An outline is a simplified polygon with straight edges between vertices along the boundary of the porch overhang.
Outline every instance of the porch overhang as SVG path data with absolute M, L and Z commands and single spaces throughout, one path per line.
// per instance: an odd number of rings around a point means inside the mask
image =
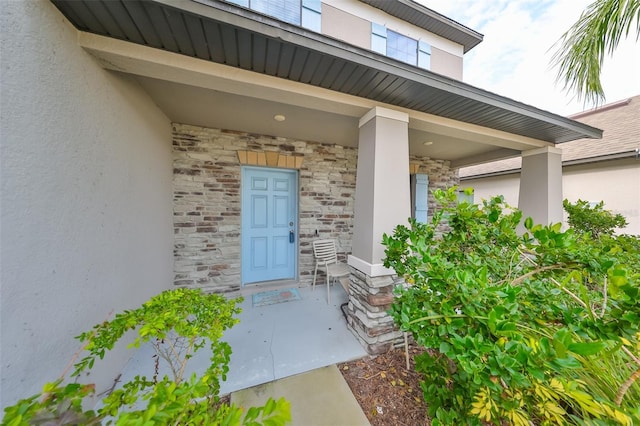
M 310 90 L 322 90 L 366 101 L 359 110 L 376 105 L 390 106 L 410 112 L 410 131 L 433 131 L 433 125 L 450 128 L 440 134 L 464 143 L 484 144 L 484 150 L 472 149 L 465 155 L 448 158 L 443 150 L 442 158 L 450 160 L 453 167 L 477 163 L 479 159 L 496 159 L 518 155 L 522 150 L 585 138 L 601 138 L 603 131 L 575 121 L 392 59 L 384 56 L 222 1 L 210 0 L 154 0 L 139 2 L 100 0 L 51 0 L 54 4 L 82 34 L 89 33 L 126 43 L 164 51 L 217 65 L 257 80 L 262 77 L 302 85 Z M 114 58 L 104 56 L 105 68 L 119 69 L 117 64 L 105 64 Z M 91 50 L 94 38 L 84 36 L 86 49 Z M 100 56 L 99 48 L 93 43 L 94 56 Z M 450 123 L 457 123 L 463 131 L 454 130 Z M 122 53 L 119 58 L 132 60 L 132 56 Z M 123 70 L 146 77 L 145 72 Z M 419 120 L 421 115 L 432 119 Z M 436 153 L 429 156 L 439 158 Z

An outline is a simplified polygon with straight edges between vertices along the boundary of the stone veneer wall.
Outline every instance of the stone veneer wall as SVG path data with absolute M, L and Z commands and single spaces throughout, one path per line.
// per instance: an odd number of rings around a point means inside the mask
M 236 151 L 274 152 L 304 158 L 299 174 L 299 281 L 301 285 L 311 284 L 314 264 L 311 242 L 318 238 L 332 238 L 337 241 L 340 260 L 345 261 L 351 252 L 357 149 L 353 148 L 217 129 L 212 129 L 173 123 L 174 188 L 174 285 L 201 287 L 209 291 L 225 293 L 238 291 L 240 287 L 241 167 Z M 420 163 L 419 173 L 429 174 L 430 188 L 445 188 L 458 183 L 457 173 L 449 168 L 448 163 L 424 158 L 411 157 L 411 163 Z M 393 286 L 386 285 L 360 291 L 372 310 L 365 315 L 376 316 L 388 308 Z M 373 324 L 370 333 L 381 333 L 381 328 Z M 429 208 L 431 213 L 435 205 L 430 195 Z M 383 329 L 389 325 L 384 320 Z
M 460 183 L 457 169 L 451 169 L 449 161 L 441 160 L 435 160 L 425 157 L 410 156 L 410 164 L 420 164 L 418 174 L 427 174 L 429 180 L 428 185 L 429 189 L 428 198 L 428 217 L 431 218 L 433 212 L 436 208 L 437 204 L 433 196 L 432 191 L 436 189 L 447 189 Z
M 236 151 L 278 152 L 282 155 L 303 156 L 303 163 L 299 171 L 299 280 L 301 284 L 311 283 L 314 265 L 311 242 L 319 237 L 336 239 L 340 258 L 344 261 L 351 250 L 357 149 L 335 145 L 330 145 L 231 131 L 173 124 L 174 168 L 174 258 L 175 284 L 181 286 L 196 286 L 217 292 L 231 292 L 239 290 L 241 281 L 240 251 L 241 207 L 241 166 Z

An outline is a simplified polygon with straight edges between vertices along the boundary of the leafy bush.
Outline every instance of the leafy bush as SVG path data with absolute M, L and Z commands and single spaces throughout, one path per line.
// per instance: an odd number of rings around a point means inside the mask
M 434 424 L 509 424 L 513 425 L 546 424 L 631 424 L 640 422 L 640 388 L 636 380 L 640 374 L 640 271 L 631 259 L 639 256 L 636 245 L 628 242 L 626 250 L 613 237 L 604 242 L 578 237 L 573 231 L 561 232 L 559 224 L 551 226 L 534 225 L 530 218 L 525 221 L 526 234 L 520 237 L 515 230 L 523 214 L 505 205 L 501 196 L 484 202 L 482 207 L 464 202 L 456 204 L 456 189 L 438 190 L 433 194 L 441 206 L 429 224 L 410 223 L 410 227 L 398 226 L 392 236 L 384 236 L 386 251 L 385 266 L 394 268 L 409 284 L 398 290 L 391 314 L 403 330 L 410 331 L 417 342 L 429 350 L 416 360 L 416 367 L 424 376 L 423 391 Z M 446 219 L 450 230 L 440 236 L 434 231 Z
M 220 378 L 226 379 L 231 350 L 227 343 L 220 341 L 224 331 L 239 321 L 233 317 L 241 312 L 236 303 L 240 300 L 227 300 L 219 295 L 202 293 L 192 289 L 178 289 L 164 292 L 152 298 L 137 309 L 120 313 L 111 321 L 106 321 L 77 337 L 84 345 L 82 349 L 89 353 L 75 365 L 74 377 L 93 367 L 95 360 L 104 356 L 127 331 L 136 330 L 137 336 L 130 347 L 137 347 L 149 341 L 156 350 L 153 377 L 137 376 L 103 399 L 98 410 L 84 410 L 83 402 L 94 393 L 94 385 L 63 384 L 67 372 L 56 382 L 45 384 L 42 393 L 20 401 L 16 405 L 6 408 L 2 425 L 45 424 L 59 425 L 74 424 L 156 424 L 259 425 L 261 421 L 269 425 L 281 425 L 290 420 L 289 403 L 282 398 L 277 401 L 270 399 L 265 406 L 251 408 L 243 415 L 242 408 L 222 404 L 218 395 L 220 388 Z M 190 357 L 208 344 L 211 353 L 210 366 L 199 376 L 194 374 L 185 380 L 184 373 Z M 167 363 L 172 375 L 159 378 L 161 359 Z
M 584 232 L 590 234 L 592 238 L 597 239 L 604 235 L 612 235 L 615 228 L 625 228 L 628 224 L 625 217 L 620 214 L 616 214 L 604 209 L 604 202 L 602 201 L 592 207 L 588 201 L 578 200 L 574 205 L 565 199 L 563 202 L 563 206 L 568 215 L 568 220 L 569 226 L 577 232 Z

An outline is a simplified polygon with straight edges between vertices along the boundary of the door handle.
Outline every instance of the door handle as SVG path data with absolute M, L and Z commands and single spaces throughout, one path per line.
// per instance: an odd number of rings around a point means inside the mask
M 290 230 L 289 237 L 289 241 L 290 243 L 294 243 L 295 241 L 295 235 L 293 230 Z

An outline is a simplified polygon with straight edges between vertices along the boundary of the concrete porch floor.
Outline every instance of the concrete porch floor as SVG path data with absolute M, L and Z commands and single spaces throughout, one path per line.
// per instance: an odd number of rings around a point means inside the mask
M 241 306 L 240 322 L 226 332 L 222 340 L 230 344 L 232 351 L 227 380 L 221 382 L 221 395 L 233 392 L 334 364 L 364 357 L 367 353 L 347 327 L 340 305 L 347 302 L 347 295 L 339 284 L 331 287 L 331 304 L 327 304 L 327 294 L 325 285 L 318 285 L 313 293 L 310 287 L 297 288 L 302 299 L 259 307 L 253 307 L 251 295 L 247 291 Z M 123 371 L 120 382 L 130 381 L 137 375 L 154 376 L 153 346 L 145 345 L 135 352 Z M 208 366 L 210 352 L 203 347 L 189 362 L 184 377 L 189 377 L 193 372 L 200 373 Z M 160 376 L 170 373 L 161 362 Z M 256 287 L 257 292 L 263 290 Z
M 347 327 L 346 321 L 339 306 L 347 302 L 348 297 L 340 285 L 331 286 L 331 304 L 327 304 L 327 294 L 325 285 L 320 285 L 312 292 L 310 287 L 303 287 L 298 289 L 302 300 L 293 301 L 258 307 L 252 307 L 252 297 L 248 294 L 241 306 L 240 323 L 225 333 L 223 340 L 230 344 L 233 351 L 226 382 L 221 383 L 221 395 L 338 363 L 364 357 L 367 353 Z

